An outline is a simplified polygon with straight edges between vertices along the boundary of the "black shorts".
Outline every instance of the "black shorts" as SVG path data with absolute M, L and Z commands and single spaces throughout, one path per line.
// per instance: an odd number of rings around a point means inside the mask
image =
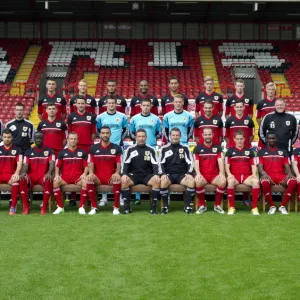
M 155 174 L 145 174 L 147 175 L 141 174 L 135 174 L 129 173 L 127 176 L 133 181 L 134 185 L 141 184 L 148 185 L 148 183 L 150 180 L 154 175 Z
M 180 184 L 183 179 L 184 179 L 186 174 L 167 174 L 168 177 L 172 185 L 173 184 Z

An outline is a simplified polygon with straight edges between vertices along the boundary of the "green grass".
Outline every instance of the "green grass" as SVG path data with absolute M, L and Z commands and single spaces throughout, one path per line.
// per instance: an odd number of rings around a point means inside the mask
M 30 216 L 8 216 L 7 202 L 2 201 L 0 205 L 0 239 L 1 243 L 0 268 L 0 299 L 58 299 L 246 299 L 299 299 L 300 291 L 299 269 L 300 265 L 300 215 L 293 213 L 287 216 L 262 214 L 257 217 L 252 216 L 245 208 L 240 207 L 234 216 L 220 215 L 210 211 L 202 215 L 187 215 L 182 212 L 182 203 L 175 203 L 171 213 L 165 216 L 148 214 L 148 204 L 143 204 L 130 215 L 113 216 L 109 206 L 95 216 L 79 216 L 76 210 L 67 208 L 65 214 L 57 216 L 50 215 L 40 216 L 37 202 Z

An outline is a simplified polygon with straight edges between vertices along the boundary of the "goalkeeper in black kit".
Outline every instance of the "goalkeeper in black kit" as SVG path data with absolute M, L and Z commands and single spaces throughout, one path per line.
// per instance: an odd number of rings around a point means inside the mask
M 121 181 L 122 185 L 121 188 L 121 192 L 122 198 L 124 202 L 124 209 L 123 214 L 127 214 L 131 213 L 130 204 L 130 191 L 129 187 L 134 185 L 141 184 L 147 185 L 152 187 L 152 197 L 150 207 L 150 214 L 157 214 L 156 207 L 157 202 L 160 191 L 160 186 L 159 167 L 155 151 L 154 149 L 146 145 L 147 135 L 145 129 L 140 129 L 136 131 L 136 140 L 137 144 L 130 147 L 126 150 L 123 159 L 121 167 Z

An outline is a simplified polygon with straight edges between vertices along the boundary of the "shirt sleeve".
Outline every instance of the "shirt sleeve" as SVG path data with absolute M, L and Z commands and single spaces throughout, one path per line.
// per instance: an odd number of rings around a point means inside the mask
M 254 106 L 253 99 L 249 99 L 249 115 L 253 116 L 253 112 Z
M 222 112 L 223 112 L 223 98 L 220 94 L 219 96 L 219 111 Z
M 96 122 L 98 131 L 101 129 L 102 125 L 101 117 L 99 114 L 96 119 Z
M 187 174 L 188 174 L 192 175 L 194 170 L 194 163 L 193 156 L 188 146 L 186 146 L 185 149 L 185 160 L 188 166 L 188 170 Z
M 159 164 L 155 150 L 151 148 L 151 161 L 153 173 L 154 175 L 158 175 L 159 173 Z
M 261 106 L 262 102 L 263 101 L 259 101 L 256 108 L 256 118 L 259 118 L 259 120 L 262 116 L 262 109 L 261 111 L 262 107 L 262 104 Z
M 257 163 L 263 165 L 263 155 L 261 151 L 262 150 L 258 151 L 257 156 Z
M 56 163 L 56 167 L 61 168 L 63 161 L 63 151 L 60 151 L 57 158 Z
M 40 98 L 38 102 L 38 114 L 42 114 L 43 112 L 42 98 Z
M 188 102 L 188 97 L 186 96 L 184 96 L 184 108 L 187 112 L 188 111 L 189 101 Z
M 200 97 L 199 94 L 196 98 L 195 102 L 196 106 L 195 107 L 195 111 L 198 112 L 200 111 Z
M 67 112 L 66 107 L 66 100 L 63 96 L 62 98 L 61 103 L 62 104 L 62 108 L 61 109 L 62 113 L 66 114 L 65 113 Z
M 92 127 L 92 133 L 96 133 L 97 132 L 96 125 L 96 116 L 94 115 L 93 114 L 91 119 L 92 123 L 91 121 Z
M 232 150 L 228 149 L 225 156 L 225 164 L 226 164 L 230 165 L 231 161 L 231 151 Z

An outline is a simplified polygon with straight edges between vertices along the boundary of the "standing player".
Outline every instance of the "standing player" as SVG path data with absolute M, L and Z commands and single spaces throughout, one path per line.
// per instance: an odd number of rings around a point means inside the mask
M 11 193 L 12 202 L 10 208 L 9 215 L 16 215 L 16 208 L 19 192 L 19 175 L 22 168 L 22 154 L 19 148 L 12 143 L 13 139 L 12 130 L 5 128 L 2 133 L 2 138 L 3 144 L 0 148 L 0 167 L 1 171 L 0 176 L 0 183 L 8 184 L 12 186 Z
M 130 114 L 131 118 L 137 114 L 141 113 L 141 104 L 143 100 L 148 99 L 151 101 L 151 113 L 157 116 L 158 116 L 158 111 L 159 103 L 156 97 L 153 96 L 148 94 L 148 83 L 146 80 L 142 80 L 139 85 L 140 94 L 132 98 L 130 104 L 131 109 Z
M 35 132 L 34 127 L 32 123 L 28 120 L 24 118 L 24 105 L 20 102 L 18 102 L 15 106 L 15 119 L 14 119 L 10 121 L 6 124 L 6 128 L 10 129 L 12 131 L 13 141 L 14 145 L 19 148 L 20 148 L 22 155 L 26 150 L 30 148 L 33 142 L 34 130 Z
M 185 110 L 183 109 L 184 105 L 184 96 L 180 94 L 179 94 L 174 97 L 174 111 L 172 111 L 166 114 L 163 119 L 163 129 L 165 137 L 166 140 L 169 141 L 169 133 L 172 129 L 173 128 L 178 128 L 181 132 L 181 137 L 180 142 L 184 144 L 187 144 L 190 137 L 192 137 L 193 131 L 194 120 L 191 114 Z
M 225 140 L 228 148 L 234 147 L 235 145 L 234 134 L 236 130 L 240 130 L 243 131 L 245 139 L 245 147 L 250 148 L 254 137 L 254 124 L 252 120 L 249 116 L 244 116 L 245 107 L 243 102 L 235 102 L 234 107 L 236 114 L 231 116 L 226 120 L 225 125 L 226 131 L 225 136 Z
M 34 137 L 35 147 L 28 149 L 25 153 L 24 158 L 24 162 L 22 170 L 20 176 L 20 186 L 21 196 L 23 204 L 23 214 L 29 214 L 28 197 L 28 182 L 30 185 L 30 189 L 35 185 L 41 185 L 44 187 L 44 191 L 43 200 L 41 208 L 41 216 L 46 214 L 47 207 L 52 191 L 53 182 L 52 181 L 52 177 L 55 164 L 55 158 L 54 153 L 51 148 L 45 147 L 43 144 L 44 137 L 42 132 L 36 131 Z
M 175 77 L 171 77 L 169 81 L 169 83 L 170 93 L 163 97 L 161 101 L 162 115 L 166 115 L 165 114 L 174 110 L 174 105 L 175 96 L 179 94 L 181 94 L 179 90 L 179 82 L 177 78 Z M 184 101 L 183 106 L 184 110 L 188 110 L 188 97 L 182 94 L 183 99 Z
M 96 135 L 96 119 L 95 115 L 89 112 L 86 112 L 86 100 L 84 96 L 78 96 L 76 101 L 77 111 L 72 113 L 68 116 L 67 122 L 68 126 L 68 132 L 77 132 L 79 140 L 78 141 L 78 148 L 82 149 L 89 153 L 90 149 L 94 142 Z
M 146 142 L 149 146 L 154 147 L 155 147 L 157 142 L 157 138 L 161 136 L 161 123 L 159 118 L 155 115 L 151 113 L 150 114 L 151 106 L 151 100 L 149 99 L 144 99 L 143 101 L 142 99 L 141 107 L 142 111 L 141 113 L 136 115 L 131 119 L 129 128 L 132 139 L 135 140 L 135 134 L 138 129 L 143 129 L 145 130 L 147 134 L 147 138 Z
M 75 112 L 77 112 L 76 99 L 77 101 L 78 96 L 84 96 L 86 100 L 86 110 L 87 112 L 91 112 L 92 114 L 96 114 L 96 110 L 97 104 L 95 98 L 88 94 L 87 95 L 87 91 L 88 87 L 87 82 L 85 79 L 81 79 L 78 83 L 78 94 L 74 96 L 70 99 L 70 113 Z
M 297 186 L 297 182 L 293 176 L 292 173 L 289 162 L 288 153 L 283 149 L 277 148 L 277 135 L 271 131 L 266 134 L 267 147 L 258 151 L 258 170 L 261 178 L 261 182 L 262 190 L 268 203 L 270 207 L 268 214 L 274 214 L 276 211 L 276 207 L 272 199 L 272 195 L 271 186 L 275 184 L 284 186 L 286 189 L 284 197 L 278 209 L 282 214 L 288 214 L 285 206 L 291 198 Z
M 152 187 L 152 197 L 150 207 L 150 214 L 157 214 L 156 207 L 157 202 L 159 195 L 160 180 L 159 173 L 159 166 L 157 161 L 156 154 L 154 149 L 146 145 L 147 134 L 144 129 L 139 129 L 136 133 L 136 138 L 137 144 L 130 147 L 125 151 L 124 157 L 122 162 L 121 171 L 122 176 L 121 178 L 122 188 L 121 192 L 122 194 L 122 198 L 125 204 L 123 213 L 127 214 L 131 213 L 130 204 L 130 191 L 129 187 L 134 185 L 141 184 L 147 185 Z
M 99 114 L 100 114 L 106 111 L 107 107 L 108 103 L 107 105 L 108 98 L 115 98 L 116 100 L 116 110 L 124 114 L 126 113 L 127 103 L 124 97 L 121 96 L 116 94 L 117 87 L 117 83 L 116 80 L 108 80 L 107 83 L 107 95 L 101 98 L 98 103 L 99 109 Z
M 204 141 L 203 136 L 203 131 L 205 128 L 209 128 L 212 130 L 213 134 L 213 139 L 212 143 L 215 144 L 219 145 L 222 143 L 223 139 L 223 122 L 219 116 L 215 115 L 212 113 L 214 109 L 214 104 L 212 100 L 209 99 L 204 102 L 203 106 L 203 110 L 204 114 L 202 114 L 195 120 L 194 129 L 194 134 L 195 142 L 198 144 L 203 144 Z
M 193 175 L 194 165 L 193 158 L 188 146 L 180 143 L 181 136 L 181 132 L 179 128 L 173 127 L 170 132 L 170 143 L 162 147 L 161 152 L 160 158 L 161 176 L 161 189 L 160 191 L 163 204 L 162 214 L 166 214 L 169 212 L 168 195 L 168 187 L 172 184 L 179 184 L 187 187 L 187 192 L 186 190 L 187 197 L 185 205 L 184 210 L 187 214 L 193 213 L 193 200 L 195 192 L 195 183 Z
M 56 106 L 58 110 L 57 113 L 57 119 L 61 120 L 65 120 L 66 116 L 66 101 L 62 94 L 57 94 L 56 91 L 56 84 L 55 80 L 51 79 L 48 79 L 46 83 L 47 93 L 41 97 L 39 98 L 38 105 L 38 115 L 40 119 L 41 120 L 45 120 L 47 117 L 46 107 L 47 103 L 55 103 Z
M 225 167 L 226 172 L 227 176 L 227 191 L 229 206 L 228 215 L 232 215 L 236 213 L 235 206 L 235 186 L 241 183 L 252 187 L 252 206 L 251 213 L 254 215 L 260 215 L 257 207 L 260 191 L 259 180 L 257 176 L 257 169 L 255 161 L 255 155 L 253 151 L 245 145 L 245 133 L 241 130 L 237 130 L 234 134 L 234 139 L 235 145 L 226 152 Z
M 276 91 L 276 86 L 274 82 L 269 82 L 266 86 L 266 97 L 258 102 L 256 109 L 256 119 L 259 126 L 261 123 L 262 118 L 264 118 L 268 113 L 273 112 L 274 112 L 275 108 L 275 104 L 276 98 L 275 99 Z M 258 148 L 259 149 L 264 148 L 264 144 L 260 138 L 259 137 Z
M 101 185 L 113 185 L 114 203 L 114 207 L 113 212 L 114 216 L 119 214 L 119 202 L 121 186 L 121 182 L 120 169 L 122 150 L 119 146 L 110 142 L 111 131 L 108 126 L 103 126 L 100 130 L 100 136 L 101 142 L 92 146 L 90 152 L 88 161 L 89 171 L 89 176 L 93 182 L 96 186 Z M 85 213 L 84 209 L 85 208 L 81 207 L 82 212 Z M 90 195 L 90 199 L 91 198 L 96 196 Z M 90 191 L 90 188 L 88 184 L 88 191 Z
M 245 116 L 249 116 L 251 119 L 253 115 L 253 100 L 245 97 L 244 93 L 245 85 L 243 80 L 242 79 L 238 79 L 235 83 L 235 94 L 231 97 L 227 99 L 226 103 L 225 118 L 226 116 L 226 120 L 230 115 L 235 116 L 236 112 L 234 108 L 235 103 L 243 102 L 245 106 L 244 115 Z
M 201 115 L 205 115 L 204 106 L 206 100 L 211 100 L 213 103 L 213 108 L 212 115 L 215 116 L 219 116 L 221 119 L 223 112 L 223 100 L 222 95 L 219 94 L 215 92 L 213 87 L 214 85 L 214 81 L 212 77 L 207 75 L 204 79 L 204 81 L 205 91 L 201 92 L 197 97 L 195 103 L 196 103 L 196 107 L 195 111 L 196 117 L 197 118 Z
M 68 147 L 60 151 L 56 162 L 54 182 L 53 183 L 53 188 L 54 196 L 57 202 L 58 207 L 53 214 L 59 214 L 64 212 L 62 194 L 60 187 L 68 184 L 75 184 L 83 187 L 80 193 L 80 207 L 85 203 L 88 193 L 86 188 L 87 184 L 88 167 L 87 162 L 88 157 L 87 153 L 83 150 L 77 147 L 78 143 L 78 134 L 74 132 L 70 132 L 68 136 Z M 97 207 L 96 198 L 90 198 L 92 206 L 90 213 L 91 215 L 96 214 Z M 93 186 L 89 186 L 90 190 L 94 188 Z
M 215 203 L 214 210 L 220 214 L 224 214 L 224 210 L 222 209 L 221 204 L 223 196 L 225 190 L 226 182 L 224 166 L 224 159 L 221 146 L 218 144 L 213 144 L 213 130 L 210 128 L 204 128 L 202 132 L 204 143 L 196 146 L 194 150 L 195 167 L 196 175 L 195 180 L 198 203 L 199 209 L 195 212 L 198 214 L 205 212 L 207 209 L 204 197 L 205 197 L 205 191 L 204 186 L 207 184 L 212 184 L 217 186 L 215 197 Z
M 65 146 L 67 141 L 67 127 L 65 123 L 61 120 L 56 119 L 57 111 L 57 106 L 53 103 L 48 103 L 46 110 L 48 116 L 47 119 L 41 121 L 38 126 L 36 130 L 43 132 L 44 137 L 43 146 L 51 148 L 54 152 L 56 158 L 58 154 Z

